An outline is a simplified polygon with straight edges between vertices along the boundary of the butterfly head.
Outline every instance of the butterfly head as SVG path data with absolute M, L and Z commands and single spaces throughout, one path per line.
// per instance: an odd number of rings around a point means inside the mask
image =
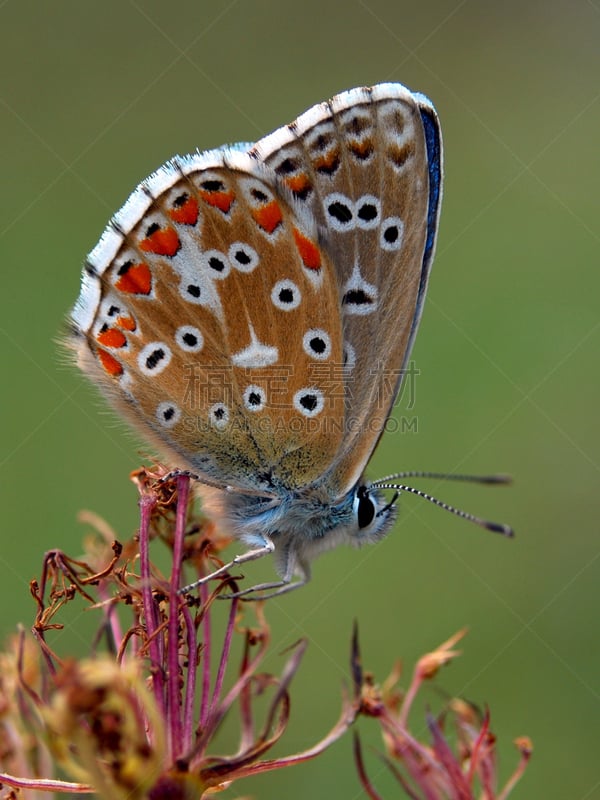
M 362 481 L 354 488 L 353 511 L 353 518 L 356 529 L 353 535 L 353 541 L 358 544 L 377 541 L 385 535 L 394 523 L 397 513 L 395 502 L 398 496 L 396 491 L 391 501 L 387 501 L 382 492 L 366 482 Z

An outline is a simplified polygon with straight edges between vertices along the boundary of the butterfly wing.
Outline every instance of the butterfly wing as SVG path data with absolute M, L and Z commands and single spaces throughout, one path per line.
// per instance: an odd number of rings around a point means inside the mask
M 307 208 L 322 230 L 322 240 L 335 268 L 342 319 L 346 405 L 345 436 L 326 477 L 334 496 L 344 495 L 360 477 L 377 443 L 399 391 L 419 321 L 433 255 L 441 195 L 441 137 L 436 115 L 431 102 L 396 83 L 347 91 L 307 111 L 293 123 L 258 142 L 250 152 L 271 167 L 301 207 Z
M 233 149 L 174 159 L 141 184 L 111 222 L 86 262 L 81 294 L 72 314 L 73 341 L 80 366 L 144 435 L 172 455 L 174 467 L 188 466 L 212 483 L 248 491 L 277 490 L 278 484 L 293 487 L 316 480 L 333 460 L 343 438 L 343 387 L 316 380 L 325 361 L 340 363 L 342 338 L 337 285 L 330 257 L 319 246 L 315 221 L 285 193 L 274 191 L 274 174 L 247 154 Z
M 358 478 L 375 447 L 397 392 L 419 319 L 435 237 L 441 180 L 439 130 L 432 106 L 396 83 L 353 90 L 312 108 L 292 124 L 264 139 L 248 151 L 221 150 L 173 160 L 143 182 L 112 221 L 86 263 L 81 294 L 71 317 L 79 363 L 118 408 L 181 466 L 187 465 L 214 483 L 251 491 L 305 486 L 325 475 L 332 494 L 343 494 Z

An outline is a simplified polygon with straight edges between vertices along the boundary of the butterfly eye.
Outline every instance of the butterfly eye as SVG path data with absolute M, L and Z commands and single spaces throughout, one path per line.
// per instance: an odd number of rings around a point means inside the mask
M 370 525 L 375 517 L 376 510 L 375 505 L 370 496 L 368 488 L 362 485 L 358 490 L 355 502 L 355 511 L 359 529 L 364 529 Z

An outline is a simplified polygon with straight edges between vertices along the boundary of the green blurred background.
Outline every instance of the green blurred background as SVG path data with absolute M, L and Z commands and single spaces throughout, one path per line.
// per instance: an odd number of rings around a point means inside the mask
M 403 496 L 401 518 L 391 535 L 375 548 L 331 552 L 315 565 L 314 580 L 305 590 L 269 603 L 275 653 L 267 667 L 280 667 L 278 652 L 303 635 L 311 645 L 293 690 L 292 724 L 278 752 L 293 752 L 320 738 L 337 716 L 353 620 L 359 621 L 364 663 L 382 680 L 399 655 L 408 666 L 465 624 L 470 628 L 462 657 L 438 677 L 439 688 L 491 707 L 493 728 L 500 740 L 500 773 L 506 777 L 517 759 L 511 738 L 528 733 L 535 743 L 534 758 L 514 797 L 577 800 L 600 798 L 599 730 L 600 690 L 598 490 L 599 454 L 598 301 L 598 97 L 600 10 L 593 2 L 406 2 L 399 0 L 241 2 L 116 2 L 8 2 L 0 4 L 0 117 L 3 400 L 2 465 L 1 636 L 33 618 L 27 583 L 39 570 L 43 550 L 58 546 L 77 556 L 83 531 L 75 518 L 80 508 L 97 510 L 125 538 L 136 526 L 136 495 L 127 475 L 142 460 L 136 443 L 59 353 L 56 341 L 65 313 L 77 296 L 81 261 L 136 183 L 172 155 L 240 140 L 254 140 L 343 88 L 397 80 L 432 97 L 442 121 L 446 158 L 446 187 L 438 252 L 415 357 L 419 371 L 415 409 L 419 431 L 386 437 L 371 464 L 372 476 L 403 469 L 513 472 L 517 482 L 510 490 L 430 484 L 433 493 L 470 511 L 514 524 L 518 537 L 511 542 L 484 532 L 409 496 Z M 237 785 L 223 797 L 245 793 L 259 798 L 362 798 L 352 764 L 349 738 L 309 765 Z M 399 796 L 394 784 L 375 755 L 367 755 L 371 775 L 384 798 Z M 57 639 L 65 651 L 83 649 L 86 621 L 79 618 Z M 376 727 L 362 721 L 364 741 L 378 746 Z M 272 575 L 271 563 L 247 569 L 257 579 Z M 435 711 L 443 702 L 433 688 L 424 699 Z M 412 729 L 426 734 L 418 714 Z

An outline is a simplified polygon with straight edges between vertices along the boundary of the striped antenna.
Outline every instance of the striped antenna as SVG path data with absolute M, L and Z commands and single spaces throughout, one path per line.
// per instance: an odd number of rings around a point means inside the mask
M 397 499 L 398 493 L 403 491 L 411 493 L 426 500 L 451 513 L 488 530 L 510 538 L 514 536 L 514 530 L 508 525 L 485 520 L 448 504 L 434 497 L 423 491 L 408 485 L 388 482 L 409 477 L 472 482 L 493 485 L 509 484 L 512 479 L 507 475 L 474 476 L 470 475 L 450 474 L 431 472 L 411 471 L 390 475 L 376 481 L 371 484 L 373 488 L 394 490 L 396 494 L 392 503 Z

